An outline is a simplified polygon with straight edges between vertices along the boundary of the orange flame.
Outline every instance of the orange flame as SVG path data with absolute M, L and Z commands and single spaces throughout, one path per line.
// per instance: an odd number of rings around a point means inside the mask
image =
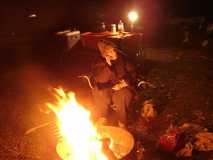
M 55 95 L 58 101 L 56 105 L 47 102 L 48 107 L 53 110 L 56 115 L 58 119 L 57 121 L 59 130 L 60 132 L 61 142 L 57 144 L 61 146 L 56 150 L 62 159 L 71 160 L 105 160 L 109 159 L 102 153 L 102 143 L 99 139 L 100 137 L 95 126 L 93 124 L 90 119 L 90 112 L 87 110 L 76 101 L 74 92 L 65 93 L 63 89 L 55 89 L 56 94 Z

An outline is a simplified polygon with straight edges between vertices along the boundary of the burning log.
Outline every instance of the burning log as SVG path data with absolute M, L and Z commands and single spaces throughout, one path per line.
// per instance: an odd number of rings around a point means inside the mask
M 116 156 L 114 154 L 110 148 L 110 142 L 111 144 L 110 139 L 107 138 L 102 140 L 103 144 L 103 153 L 107 156 L 109 160 L 117 160 Z

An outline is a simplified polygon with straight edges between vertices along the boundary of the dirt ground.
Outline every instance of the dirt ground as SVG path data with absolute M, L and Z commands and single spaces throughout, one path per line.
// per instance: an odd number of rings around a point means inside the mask
M 85 81 L 79 79 L 77 75 L 86 74 L 90 72 L 90 65 L 98 53 L 94 51 L 87 50 L 82 48 L 76 48 L 70 52 L 66 53 L 57 50 L 51 45 L 42 50 L 36 50 L 36 55 L 35 53 L 28 56 L 15 57 L 11 63 L 7 64 L 6 59 L 1 61 L 1 81 L 0 86 L 1 90 L 0 111 L 0 159 L 5 160 L 10 160 L 14 159 L 23 160 L 30 160 L 45 159 L 56 160 L 58 158 L 55 152 L 55 146 L 54 125 L 50 125 L 34 132 L 28 135 L 24 135 L 26 130 L 40 124 L 51 121 L 55 118 L 52 114 L 47 115 L 40 111 L 46 102 L 52 101 L 51 88 L 61 86 L 67 90 L 75 91 L 80 102 L 86 105 L 90 105 L 91 101 L 90 89 Z M 188 122 L 194 122 L 208 128 L 209 131 L 213 131 L 213 64 L 213 59 L 210 51 L 187 49 L 180 49 L 182 53 L 180 58 L 170 63 L 158 62 L 154 62 L 143 60 L 139 69 L 141 74 L 141 80 L 147 81 L 154 85 L 154 88 L 147 87 L 138 89 L 138 94 L 139 98 L 138 107 L 146 100 L 151 99 L 155 101 L 159 116 L 164 117 L 171 115 L 173 122 L 178 125 Z M 163 153 L 150 153 L 147 159 L 152 160 L 178 159 L 174 156 L 168 156 Z M 190 159 L 206 159 L 210 160 L 213 159 L 212 153 L 195 153 Z

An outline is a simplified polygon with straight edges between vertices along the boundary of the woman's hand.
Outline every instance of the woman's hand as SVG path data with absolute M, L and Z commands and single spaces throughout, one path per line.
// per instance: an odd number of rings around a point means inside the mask
M 120 83 L 115 84 L 112 88 L 113 90 L 117 90 L 116 91 L 128 86 L 127 82 L 123 79 L 118 82 Z

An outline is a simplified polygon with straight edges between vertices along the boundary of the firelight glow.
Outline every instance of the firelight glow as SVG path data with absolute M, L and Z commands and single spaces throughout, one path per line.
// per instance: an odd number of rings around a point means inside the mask
M 129 21 L 130 20 L 133 24 L 136 20 L 137 22 L 138 17 L 138 13 L 135 11 L 130 11 L 128 14 Z
M 63 160 L 105 160 L 109 159 L 102 153 L 102 142 L 98 139 L 100 139 L 100 135 L 98 133 L 96 128 L 93 124 L 90 119 L 90 112 L 78 103 L 75 98 L 75 94 L 72 92 L 66 93 L 61 89 L 55 89 L 56 94 L 55 95 L 58 101 L 57 104 L 46 103 L 51 110 L 53 110 L 57 117 L 57 123 L 60 133 L 61 138 L 61 142 L 58 144 L 60 148 L 56 151 Z

